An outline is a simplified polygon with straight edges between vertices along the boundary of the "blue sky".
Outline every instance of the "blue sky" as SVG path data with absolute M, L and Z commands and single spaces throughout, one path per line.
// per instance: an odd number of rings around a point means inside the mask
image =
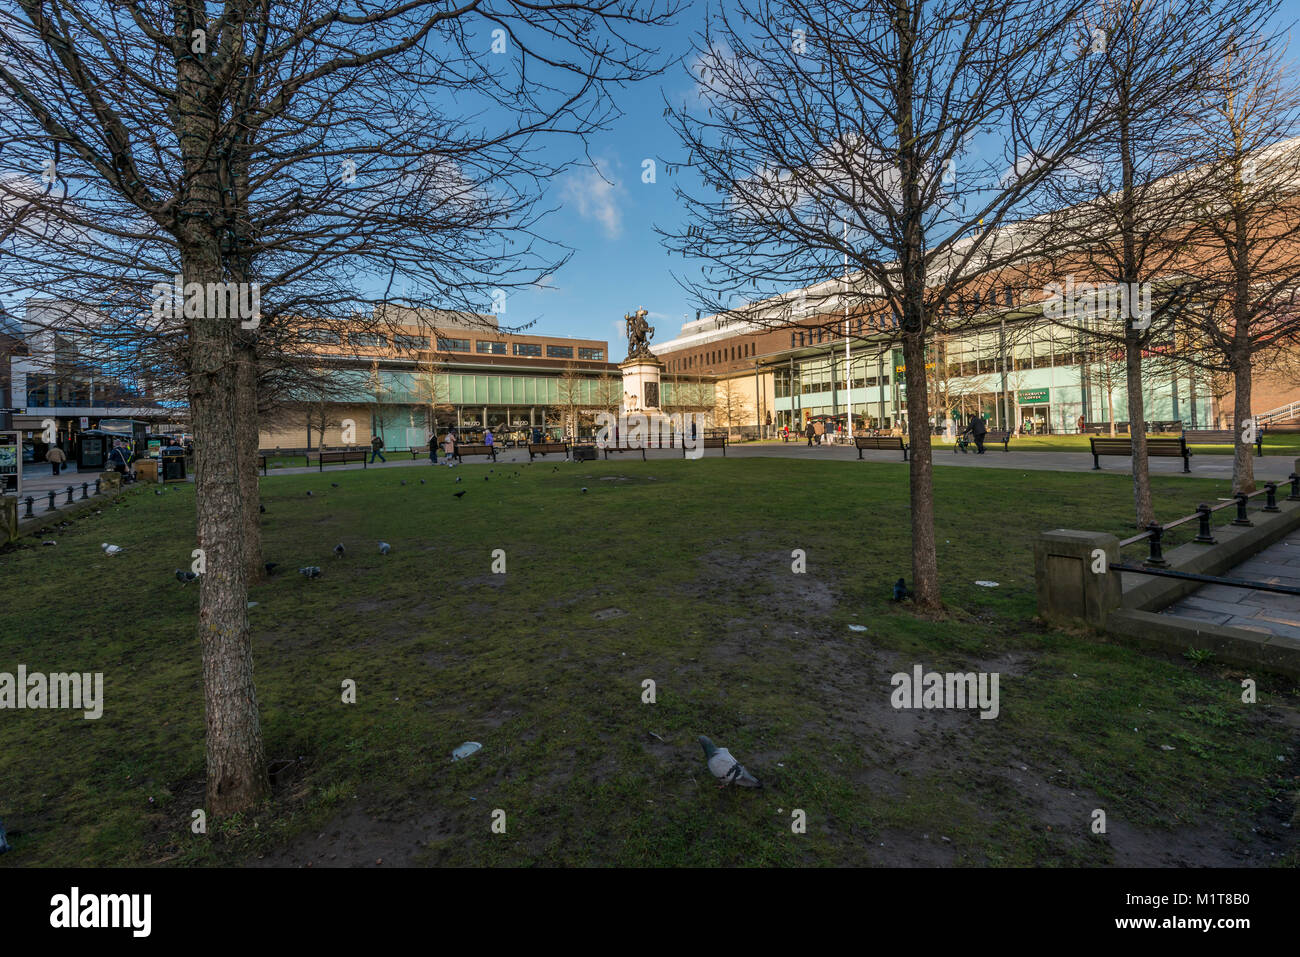
M 656 184 L 641 183 L 642 161 L 647 158 L 678 158 L 678 141 L 662 114 L 665 96 L 673 104 L 696 100 L 695 85 L 683 62 L 675 63 L 663 76 L 613 94 L 624 115 L 607 130 L 591 138 L 589 151 L 609 183 L 590 171 L 579 170 L 552 184 L 549 199 L 556 208 L 542 232 L 575 250 L 572 259 L 553 276 L 554 288 L 512 292 L 501 324 L 510 325 L 537 320 L 530 332 L 607 339 L 615 360 L 621 358 L 623 314 L 644 306 L 656 328 L 656 342 L 675 337 L 685 314 L 693 319 L 697 304 L 690 302 L 673 277 L 696 269 L 680 256 L 669 257 L 654 232 L 655 223 L 671 230 L 684 222 L 683 210 L 673 195 L 673 180 L 659 163 Z M 677 29 L 662 31 L 658 43 L 667 57 L 679 62 L 689 54 L 691 37 L 702 27 L 704 5 L 697 0 L 679 16 Z M 1278 23 L 1290 23 L 1300 18 L 1300 0 L 1285 0 Z
M 579 167 L 550 184 L 547 205 L 555 208 L 541 232 L 575 252 L 544 290 L 511 291 L 502 325 L 537 321 L 529 332 L 606 339 L 615 358 L 621 358 L 617 345 L 623 338 L 623 314 L 645 307 L 659 342 L 675 336 L 686 313 L 693 319 L 695 309 L 672 276 L 694 267 L 679 255 L 670 259 L 660 243 L 653 226 L 676 227 L 683 219 L 683 211 L 673 195 L 673 181 L 686 173 L 669 176 L 662 161 L 679 158 L 678 140 L 663 114 L 665 99 L 675 104 L 696 99 L 695 84 L 682 61 L 689 51 L 690 35 L 701 25 L 702 5 L 697 4 L 679 17 L 680 28 L 662 31 L 659 44 L 666 58 L 674 62 L 665 74 L 613 94 L 624 115 L 590 140 L 589 153 L 599 168 Z M 656 160 L 655 183 L 642 183 L 643 160 Z

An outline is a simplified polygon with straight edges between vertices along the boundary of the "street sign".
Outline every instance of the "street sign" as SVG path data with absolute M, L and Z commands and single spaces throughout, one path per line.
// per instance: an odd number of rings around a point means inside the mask
M 80 420 L 80 427 L 83 429 L 89 429 L 89 418 L 85 416 L 81 416 L 79 422 Z

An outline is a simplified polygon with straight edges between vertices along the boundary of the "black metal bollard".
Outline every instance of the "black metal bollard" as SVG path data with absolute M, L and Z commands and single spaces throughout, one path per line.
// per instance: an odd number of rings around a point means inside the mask
M 48 499 L 47 511 L 52 511 L 56 509 L 55 498 L 56 493 L 52 489 L 47 493 Z
M 1199 523 L 1198 533 L 1194 540 L 1196 543 L 1211 544 L 1217 543 L 1213 536 L 1211 528 L 1211 507 L 1205 503 L 1201 503 L 1197 508 Z
M 1290 501 L 1300 501 L 1300 474 L 1293 473 L 1288 477 L 1291 484 L 1291 492 L 1287 500 Z
M 67 498 L 65 504 L 69 504 L 69 505 L 73 503 L 73 496 L 74 490 L 72 485 L 68 485 L 66 489 Z
M 1237 507 L 1237 513 L 1236 517 L 1231 524 L 1235 526 L 1253 526 L 1253 522 L 1251 522 L 1247 516 L 1248 494 L 1240 492 L 1234 495 Z
M 1263 509 L 1266 512 L 1277 512 L 1281 511 L 1276 501 L 1277 484 L 1274 482 L 1265 482 L 1266 496 L 1266 503 Z
M 30 495 L 25 498 L 26 511 L 25 518 L 33 518 L 33 512 L 34 498 Z
M 81 494 L 80 499 L 83 500 L 87 499 L 88 495 L 88 483 L 84 482 L 81 485 Z
M 1152 522 L 1148 525 L 1150 553 L 1144 564 L 1159 567 L 1167 566 L 1168 562 L 1163 558 L 1161 541 L 1164 529 L 1157 523 Z
M 95 490 L 95 494 L 98 495 L 101 493 L 101 479 L 96 479 L 94 483 Z

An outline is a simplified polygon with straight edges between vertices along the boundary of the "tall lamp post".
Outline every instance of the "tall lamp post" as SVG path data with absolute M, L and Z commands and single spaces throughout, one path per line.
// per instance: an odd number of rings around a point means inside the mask
M 850 339 L 849 310 L 847 291 L 848 281 L 847 228 L 847 221 L 842 219 L 844 247 L 844 288 L 842 292 L 844 304 L 845 355 L 847 426 L 847 436 L 851 437 L 853 433 L 851 353 Z

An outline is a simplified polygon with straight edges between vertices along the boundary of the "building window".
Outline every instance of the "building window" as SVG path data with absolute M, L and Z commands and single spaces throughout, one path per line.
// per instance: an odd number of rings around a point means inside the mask
M 600 361 L 604 361 L 604 350 L 595 348 L 584 348 L 580 347 L 578 350 L 578 357 L 583 360 Z
M 574 354 L 574 347 L 565 346 L 547 345 L 546 350 L 547 356 L 553 358 L 563 358 L 572 359 Z
M 502 355 L 506 354 L 506 343 L 503 341 L 490 341 L 480 340 L 476 342 L 476 351 L 480 354 L 493 354 Z
M 349 334 L 349 342 L 351 346 L 357 349 L 361 349 L 388 348 L 388 341 L 383 335 L 370 333 Z
M 515 356 L 538 357 L 542 356 L 542 349 L 540 344 L 524 343 L 513 343 L 513 353 Z
M 340 344 L 340 333 L 331 330 L 319 328 L 311 328 L 304 332 L 303 337 L 306 342 L 335 345 Z
M 438 337 L 437 342 L 438 351 L 453 352 L 470 352 L 470 340 Z
M 396 335 L 394 339 L 395 348 L 400 351 L 414 352 L 420 349 L 428 349 L 430 344 L 430 340 L 428 336 Z

